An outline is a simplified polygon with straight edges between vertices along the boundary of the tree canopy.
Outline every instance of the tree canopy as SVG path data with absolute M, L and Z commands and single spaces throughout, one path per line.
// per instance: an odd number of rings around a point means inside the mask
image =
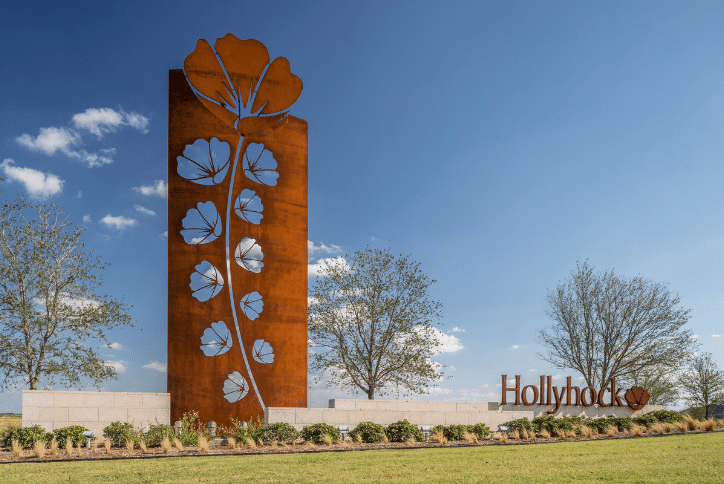
M 429 300 L 428 287 L 436 281 L 429 279 L 420 269 L 418 264 L 403 256 L 395 257 L 390 252 L 368 248 L 342 260 L 327 261 L 309 294 L 308 325 L 311 340 L 310 369 L 327 374 L 328 384 L 362 390 L 369 399 L 392 392 L 403 394 L 422 393 L 440 377 L 439 365 L 431 360 L 439 343 L 437 330 L 431 324 L 441 317 L 441 302 Z
M 692 407 L 698 407 L 702 409 L 705 419 L 709 419 L 709 407 L 713 404 L 720 404 L 724 403 L 724 371 L 720 371 L 713 359 L 711 353 L 704 353 L 692 359 L 685 371 L 681 372 L 679 379 L 679 383 L 684 392 L 685 401 Z
M 539 331 L 540 342 L 546 349 L 546 353 L 538 356 L 559 368 L 571 368 L 580 372 L 590 386 L 598 387 L 607 383 L 611 378 L 632 379 L 646 371 L 674 371 L 692 354 L 695 346 L 690 330 L 684 328 L 689 318 L 690 311 L 679 307 L 680 298 L 670 293 L 664 284 L 656 283 L 639 276 L 627 278 L 610 271 L 595 273 L 593 268 L 585 262 L 572 272 L 570 278 L 548 293 L 546 314 L 554 323 L 551 327 Z
M 105 344 L 105 330 L 123 325 L 132 325 L 127 303 L 95 292 L 102 284 L 102 277 L 97 273 L 107 267 L 82 241 L 83 229 L 75 225 L 63 209 L 53 204 L 33 204 L 20 197 L 13 203 L 6 202 L 0 211 L 0 371 L 3 375 L 2 387 L 6 387 L 20 378 L 30 385 L 31 390 L 37 389 L 40 378 L 48 385 L 56 383 L 71 385 L 80 383 L 81 378 L 88 378 L 95 384 L 116 376 L 114 369 L 106 365 L 92 346 Z

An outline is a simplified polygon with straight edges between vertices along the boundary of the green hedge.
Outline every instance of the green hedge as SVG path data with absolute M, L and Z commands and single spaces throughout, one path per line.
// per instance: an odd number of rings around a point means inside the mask
M 53 434 L 60 445 L 64 446 L 68 438 L 69 440 L 70 438 L 74 446 L 79 446 L 77 445 L 85 446 L 87 442 L 87 437 L 82 434 L 89 430 L 81 426 L 69 426 L 64 428 L 56 429 Z
M 416 441 L 420 442 L 425 440 L 425 436 L 418 427 L 410 423 L 406 420 L 402 420 L 389 425 L 385 431 L 388 438 L 391 442 L 402 442 L 406 441 L 410 438 L 414 438 Z
M 22 447 L 32 447 L 37 441 L 42 440 L 48 443 L 52 440 L 53 434 L 46 432 L 44 428 L 37 424 L 30 427 L 16 427 L 10 430 L 6 435 L 3 444 L 6 446 L 10 446 L 13 441 L 18 441 Z
M 339 441 L 341 437 L 338 430 L 336 428 L 324 423 L 319 423 L 311 426 L 304 427 L 301 432 L 301 437 L 306 441 L 312 441 L 316 443 L 322 443 L 322 436 L 326 434 L 335 442 Z
M 350 433 L 350 437 L 356 440 L 358 435 L 364 443 L 380 443 L 386 435 L 385 428 L 381 425 L 371 422 L 360 422 Z

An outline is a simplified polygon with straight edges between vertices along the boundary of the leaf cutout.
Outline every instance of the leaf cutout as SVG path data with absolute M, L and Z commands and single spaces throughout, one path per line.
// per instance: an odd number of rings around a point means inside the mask
M 251 180 L 264 185 L 272 186 L 276 186 L 279 173 L 276 171 L 277 163 L 271 151 L 265 148 L 265 144 L 255 143 L 250 143 L 245 151 L 243 159 L 243 167 L 245 175 Z
M 229 374 L 227 379 L 225 381 L 223 389 L 224 397 L 231 403 L 237 402 L 246 396 L 249 390 L 249 386 L 246 380 L 238 371 L 234 371 L 233 373 Z
M 255 291 L 246 295 L 241 299 L 240 304 L 241 309 L 244 314 L 251 320 L 255 320 L 263 310 L 263 297 L 259 293 Z
M 252 351 L 253 359 L 260 363 L 267 364 L 273 363 L 274 359 L 274 354 L 273 349 L 270 344 L 262 339 L 255 341 Z
M 634 411 L 639 410 L 645 406 L 649 400 L 650 397 L 648 392 L 642 387 L 634 386 L 625 393 L 625 398 L 630 408 L 634 410 Z
M 234 207 L 235 207 L 235 211 L 239 217 L 253 224 L 259 224 L 263 216 L 263 206 L 260 198 L 256 194 L 254 190 L 244 189 L 236 200 Z
M 203 185 L 213 185 L 221 183 L 225 177 L 229 167 L 231 154 L 230 146 L 227 142 L 221 141 L 214 137 L 209 141 L 202 139 L 198 139 L 192 144 L 186 146 L 182 156 L 177 157 L 178 166 L 177 171 L 179 175 L 195 183 Z
M 195 94 L 205 107 L 217 117 L 243 134 L 265 128 L 279 121 L 286 115 L 285 111 L 297 100 L 302 91 L 302 81 L 291 73 L 289 62 L 283 56 L 271 62 L 266 46 L 254 39 L 241 40 L 230 33 L 216 40 L 213 50 L 206 40 L 199 40 L 194 51 L 185 58 L 184 65 L 185 75 Z
M 245 237 L 238 245 L 235 251 L 235 257 L 236 261 L 239 265 L 247 270 L 255 273 L 259 273 L 264 265 L 262 261 L 264 256 L 260 246 L 256 244 L 256 240 Z
M 217 321 L 219 322 L 212 323 L 210 328 L 206 328 L 201 338 L 202 345 L 200 347 L 206 356 L 217 356 L 226 353 L 232 346 L 232 336 L 226 325 L 223 321 Z
M 190 209 L 182 222 L 184 228 L 181 232 L 187 244 L 203 244 L 211 242 L 217 239 L 223 231 L 220 216 L 213 202 L 198 202 L 197 208 Z
M 191 281 L 189 285 L 193 292 L 193 296 L 200 301 L 206 301 L 220 292 L 224 284 L 223 278 L 217 268 L 205 260 L 195 267 L 195 271 L 191 275 Z

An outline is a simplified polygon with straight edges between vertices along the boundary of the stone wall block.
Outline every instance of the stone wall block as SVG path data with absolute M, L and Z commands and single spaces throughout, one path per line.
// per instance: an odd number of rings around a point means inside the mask
M 142 394 L 142 407 L 147 409 L 151 408 L 155 409 L 164 408 L 170 408 L 170 394 Z
M 128 420 L 128 408 L 98 408 L 98 420 L 101 421 L 116 422 L 114 421 L 127 422 Z
M 94 393 L 90 392 L 85 394 L 84 407 L 92 408 L 93 407 L 99 408 L 104 407 L 108 408 L 113 407 L 113 395 L 108 392 L 100 392 Z
M 138 409 L 143 408 L 143 395 L 135 393 L 122 393 L 118 394 L 113 394 L 113 406 L 117 408 Z
M 22 404 L 23 408 L 27 406 L 30 407 L 54 407 L 53 397 L 53 393 L 44 391 L 40 391 L 22 390 Z
M 86 421 L 98 421 L 99 412 L 99 408 L 92 408 L 77 407 L 73 408 L 68 408 L 68 420 L 81 422 Z

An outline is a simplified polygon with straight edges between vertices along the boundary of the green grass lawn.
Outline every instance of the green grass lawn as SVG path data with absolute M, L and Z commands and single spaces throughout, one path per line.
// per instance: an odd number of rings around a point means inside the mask
M 195 457 L 81 462 L 15 464 L 0 465 L 0 483 L 53 483 L 57 482 L 106 483 L 250 482 L 257 483 L 275 482 L 296 483 L 338 482 L 349 483 L 396 482 L 407 483 L 490 482 L 561 483 L 575 482 L 596 483 L 639 482 L 724 483 L 724 432 L 691 435 L 545 444 L 397 450 L 382 450 L 358 452 L 243 456 Z

